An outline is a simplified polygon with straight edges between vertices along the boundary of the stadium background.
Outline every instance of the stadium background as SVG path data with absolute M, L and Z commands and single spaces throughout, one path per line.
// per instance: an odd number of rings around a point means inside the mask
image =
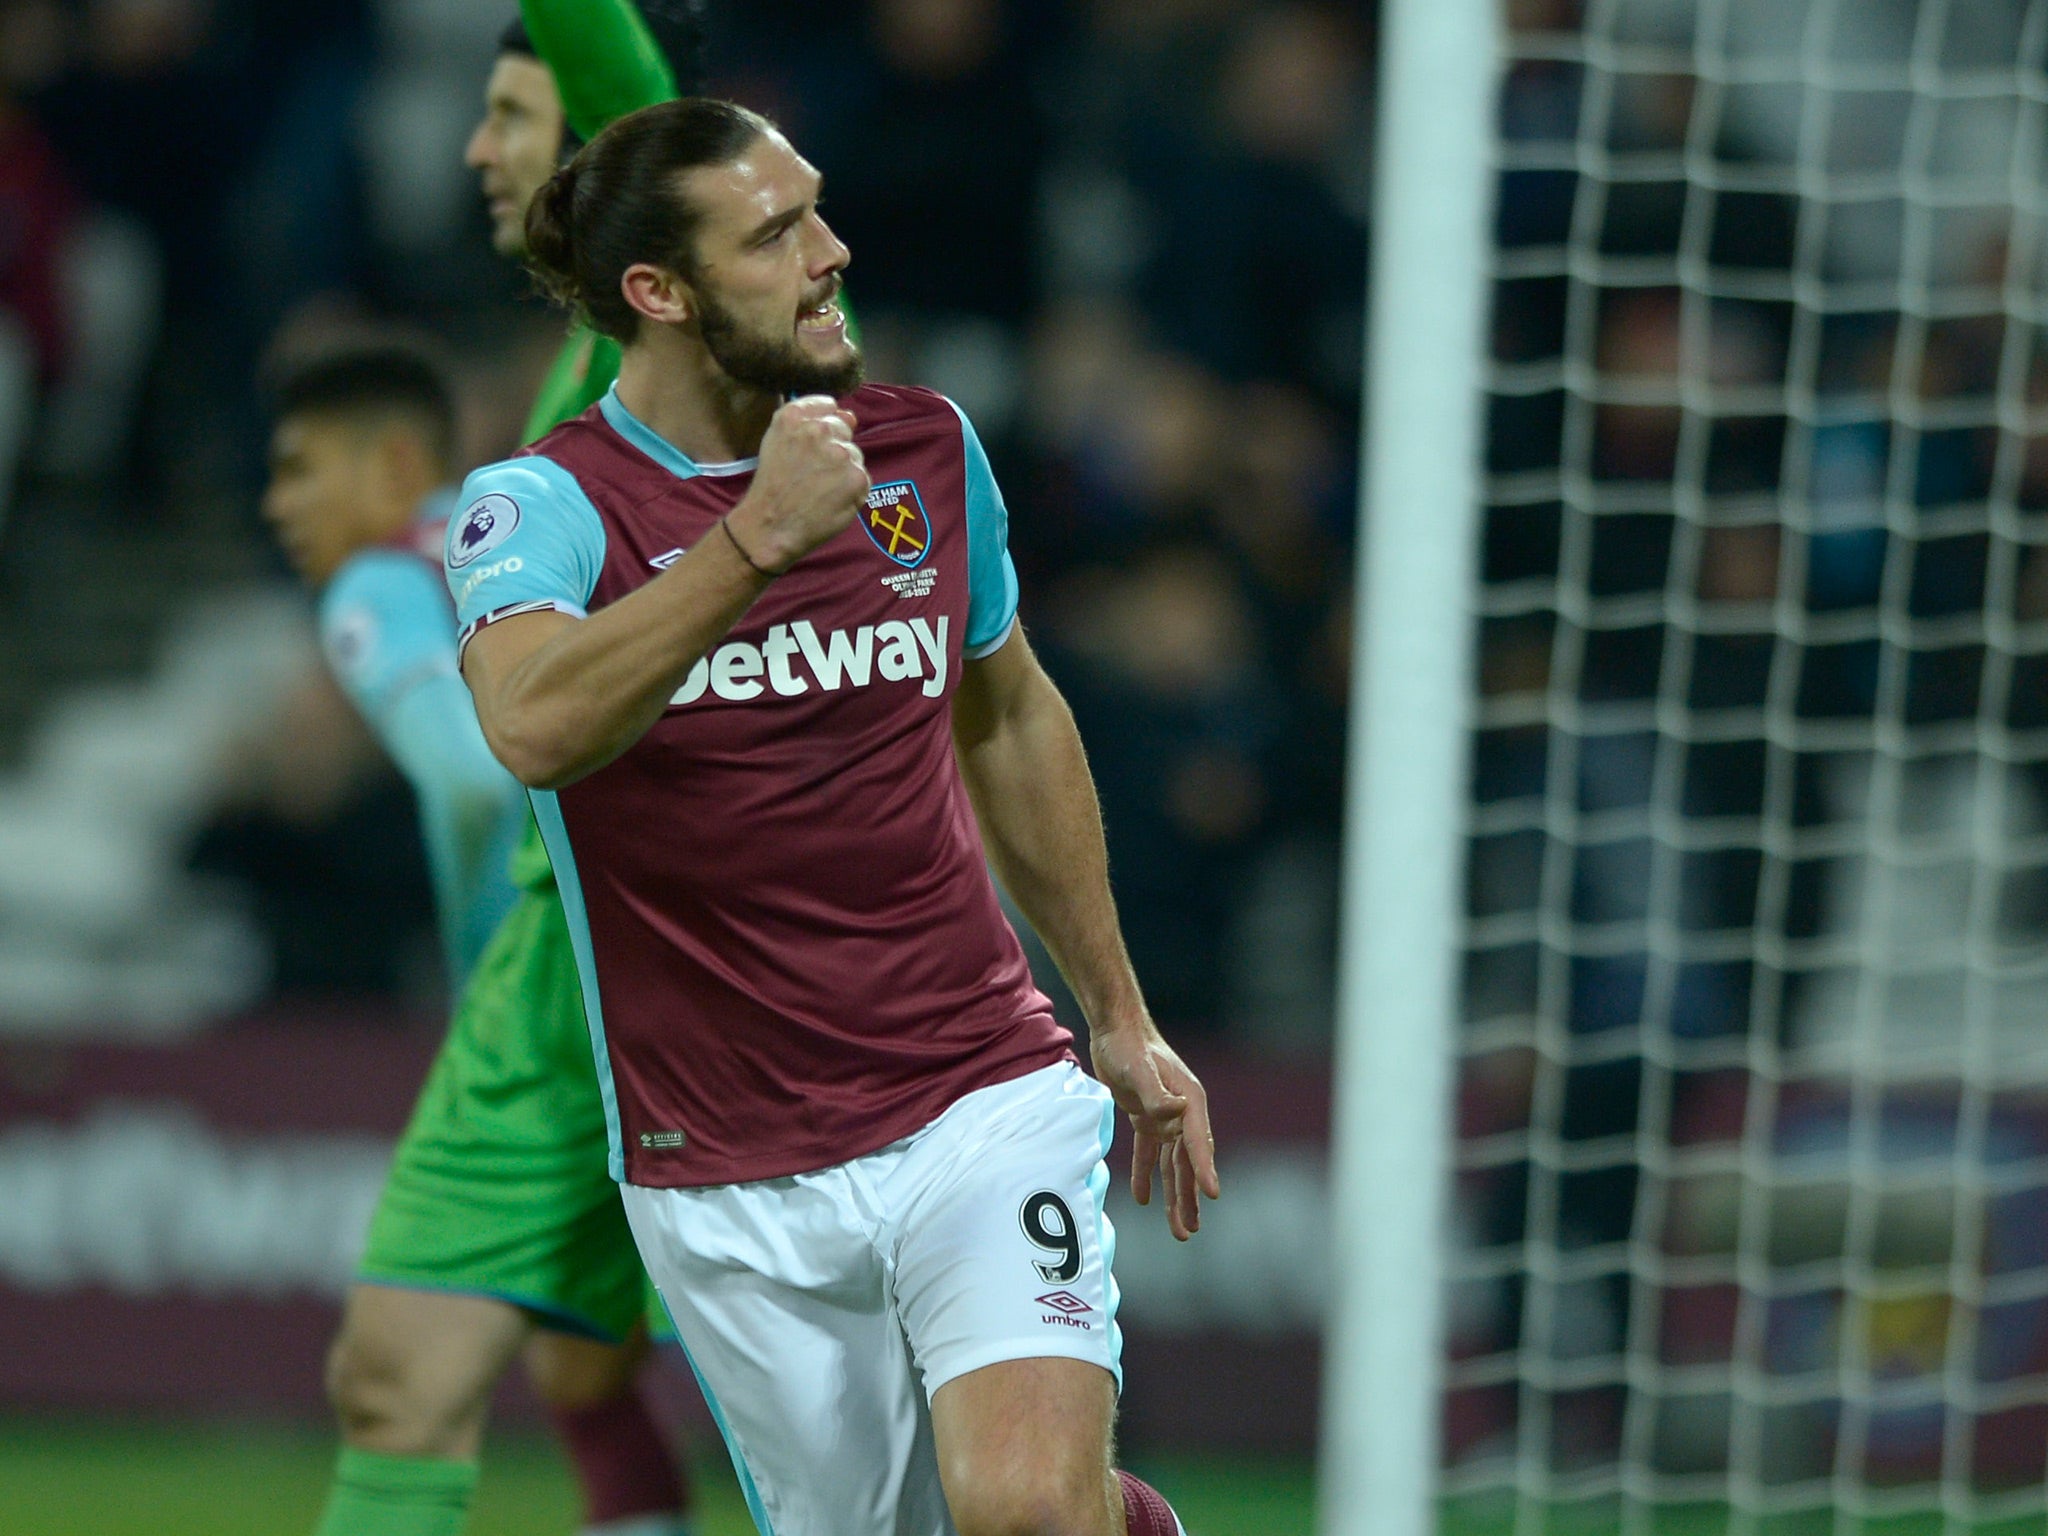
M 441 346 L 459 377 L 469 460 L 504 453 L 561 326 L 492 255 L 463 149 L 507 5 L 464 0 L 0 0 L 0 1533 L 290 1531 L 311 1521 L 329 1457 L 318 1361 L 387 1147 L 435 1041 L 445 1002 L 408 794 L 319 671 L 307 607 L 259 521 L 265 360 L 368 328 L 403 327 Z M 1209 1534 L 1308 1529 L 1317 1329 L 1328 1283 L 1320 1241 L 1364 262 L 1370 25 L 1358 5 L 1237 0 L 787 0 L 714 6 L 713 87 L 775 114 L 828 176 L 829 217 L 850 245 L 872 376 L 921 380 L 954 394 L 977 420 L 1009 497 L 1026 614 L 1091 743 L 1130 941 L 1157 1011 L 1216 1086 L 1233 1199 L 1193 1249 L 1175 1254 L 1158 1221 L 1119 1220 L 1132 1379 L 1126 1448 Z M 509 1392 L 473 1530 L 568 1530 L 568 1483 L 515 1391 Z M 676 1383 L 677 1421 L 708 1471 L 714 1531 L 743 1529 L 707 1422 Z
M 1932 1530 L 1841 1513 L 1967 1507 L 1971 1484 L 2027 1507 L 1998 1530 L 2036 1532 L 2048 1431 L 2048 1121 L 2035 1045 L 2048 921 L 2040 799 L 2045 469 L 2037 325 L 2040 233 L 2041 0 L 1507 0 L 1478 633 L 1445 1444 L 1458 1529 L 1616 1529 L 1720 1531 L 1732 1500 L 1752 1530 Z M 470 0 L 0 0 L 0 1533 L 300 1529 L 327 1465 L 317 1362 L 363 1216 L 445 1007 L 407 796 L 319 673 L 306 610 L 258 522 L 264 361 L 365 327 L 404 326 L 444 347 L 461 380 L 469 457 L 503 452 L 559 328 L 490 254 L 462 149 L 502 11 Z M 1324 1168 L 1373 37 L 1366 6 L 1310 0 L 737 0 L 716 6 L 716 86 L 777 114 L 827 172 L 877 375 L 932 382 L 975 414 L 1009 495 L 1027 615 L 1091 742 L 1132 947 L 1157 1007 L 1216 1091 L 1231 1197 L 1189 1250 L 1119 1210 L 1132 1369 L 1126 1448 L 1208 1535 L 1309 1529 L 1318 1329 L 1328 1304 Z M 475 1529 L 566 1530 L 567 1484 L 510 1392 Z M 1901 1084 L 1842 1056 L 1889 1007 L 1923 1055 Z M 708 1472 L 715 1532 L 741 1529 L 707 1426 L 678 1385 L 676 1419 Z M 1995 989 L 2007 1019 L 1995 1062 L 1967 1062 L 1954 1023 Z M 1865 897 L 1896 884 L 1913 894 L 1875 927 Z

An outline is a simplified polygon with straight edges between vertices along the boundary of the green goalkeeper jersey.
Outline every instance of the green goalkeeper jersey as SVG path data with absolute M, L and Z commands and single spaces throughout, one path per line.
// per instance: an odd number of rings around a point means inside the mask
M 586 142 L 619 116 L 679 96 L 673 75 L 631 0 L 521 0 L 521 14 L 529 39 L 554 76 L 569 127 Z M 522 441 L 531 442 L 596 403 L 616 379 L 620 358 L 618 343 L 580 323 L 573 328 L 548 371 L 528 417 Z M 552 882 L 552 872 L 538 832 L 529 819 L 526 834 L 510 861 L 512 878 L 521 887 L 538 888 Z

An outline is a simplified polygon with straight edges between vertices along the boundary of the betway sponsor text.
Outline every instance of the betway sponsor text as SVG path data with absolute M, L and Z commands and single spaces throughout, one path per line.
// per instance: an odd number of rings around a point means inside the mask
M 821 637 L 808 620 L 772 626 L 759 646 L 746 641 L 728 641 L 700 658 L 669 703 L 685 707 L 709 694 L 729 702 L 749 702 L 769 694 L 792 698 L 816 688 L 825 692 L 886 682 L 920 681 L 923 695 L 936 698 L 944 693 L 948 674 L 948 617 L 940 615 L 935 624 L 922 618 L 831 631 Z

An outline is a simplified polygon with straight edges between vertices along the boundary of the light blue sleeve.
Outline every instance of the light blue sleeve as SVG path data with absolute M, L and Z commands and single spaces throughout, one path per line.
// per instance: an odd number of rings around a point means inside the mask
M 568 471 L 544 456 L 530 455 L 480 468 L 466 479 L 461 496 L 463 510 L 449 521 L 444 563 L 463 642 L 482 624 L 514 613 L 552 609 L 584 617 L 604 562 L 606 542 L 603 524 L 593 504 Z
M 319 633 L 331 670 L 415 792 L 447 957 L 459 981 L 514 898 L 505 864 L 526 819 L 523 790 L 493 756 L 477 721 L 471 696 L 457 672 L 455 634 L 449 602 L 430 565 L 398 551 L 370 550 L 348 560 L 321 596 Z
M 448 598 L 426 562 L 398 550 L 370 549 L 348 559 L 324 589 L 319 606 L 320 639 L 331 671 L 382 741 L 393 708 L 410 690 L 430 684 L 435 677 L 456 679 L 453 619 Z
M 964 412 L 949 400 L 961 423 L 966 465 L 966 511 L 969 552 L 969 611 L 962 653 L 969 659 L 979 659 L 1001 648 L 1014 626 L 1019 600 L 1018 580 L 1007 547 L 1008 513 L 981 442 Z

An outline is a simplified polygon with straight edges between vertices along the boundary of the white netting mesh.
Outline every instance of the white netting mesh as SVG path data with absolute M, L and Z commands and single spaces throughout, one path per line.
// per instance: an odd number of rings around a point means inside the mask
M 2048 0 L 1514 0 L 1502 112 L 1479 715 L 1472 828 L 1448 1432 L 1452 1494 L 1529 1534 L 1584 1515 L 1629 1531 L 2043 1530 L 2048 1444 L 2048 813 L 2048 238 Z

